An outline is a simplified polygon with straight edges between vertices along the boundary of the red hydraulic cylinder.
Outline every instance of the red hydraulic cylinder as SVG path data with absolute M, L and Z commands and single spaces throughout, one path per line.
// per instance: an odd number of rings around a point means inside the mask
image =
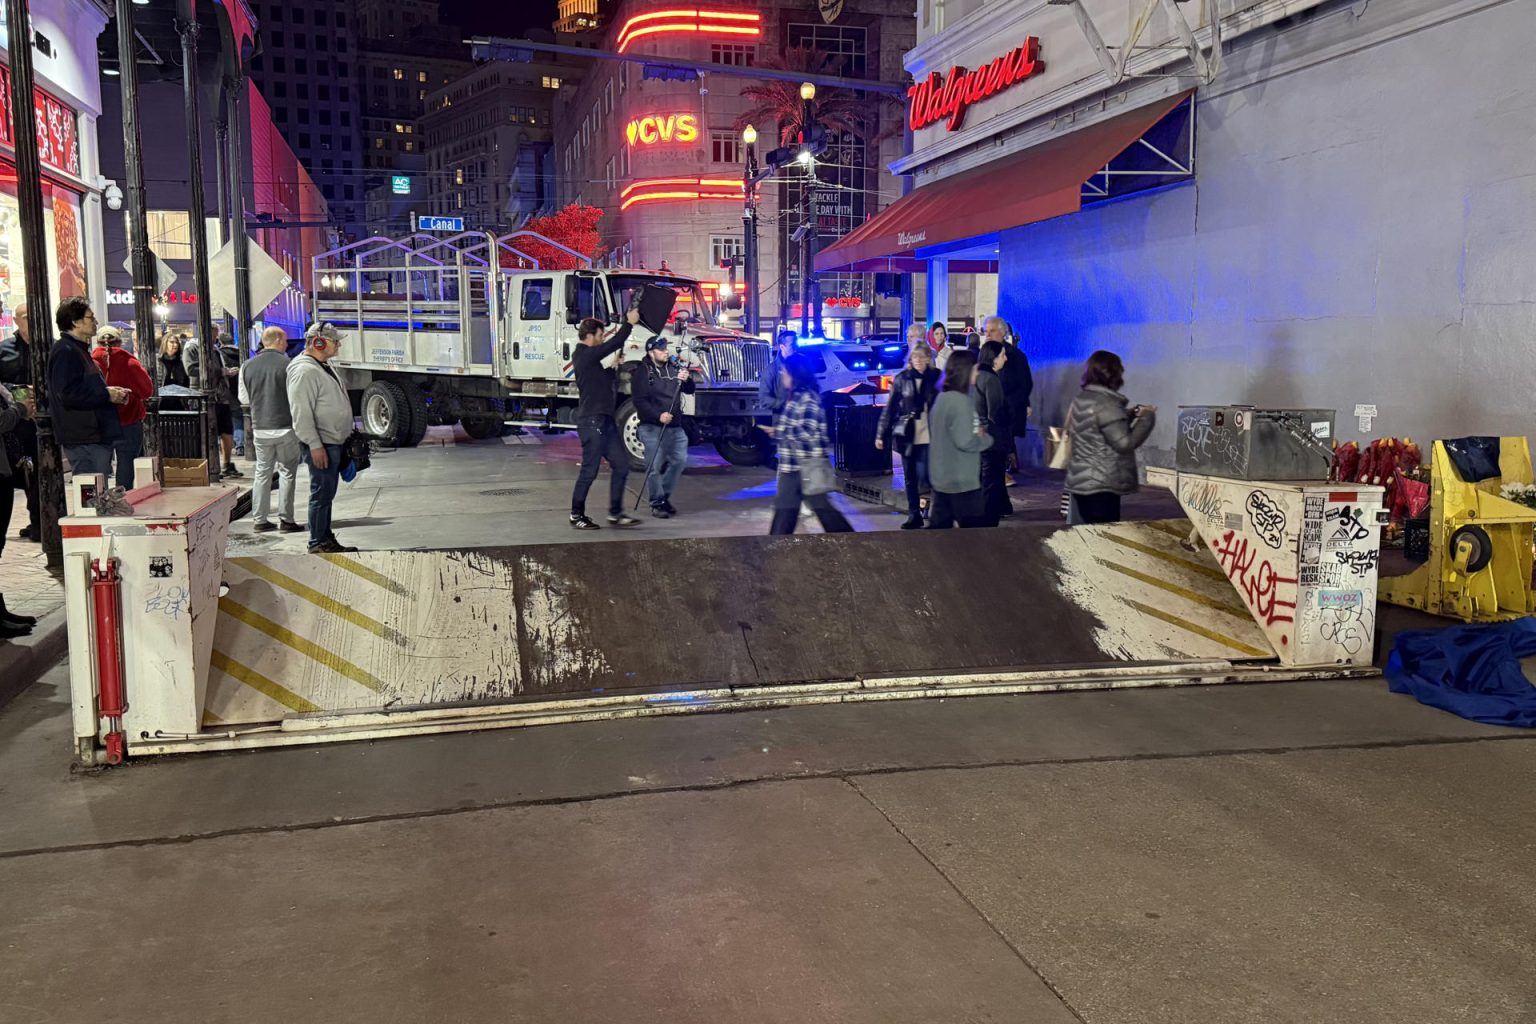
M 103 567 L 103 560 L 93 560 L 91 589 L 95 628 L 98 693 L 98 716 L 108 721 L 106 740 L 106 761 L 110 764 L 121 763 L 125 755 L 125 739 L 121 719 L 127 708 L 122 669 L 121 642 L 121 578 L 118 572 L 118 559 L 107 558 Z

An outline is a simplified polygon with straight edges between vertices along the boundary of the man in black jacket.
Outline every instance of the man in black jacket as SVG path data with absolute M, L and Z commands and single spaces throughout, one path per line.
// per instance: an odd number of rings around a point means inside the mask
M 97 331 L 97 320 L 87 300 L 79 296 L 63 299 L 55 319 L 62 335 L 50 351 L 48 362 L 48 399 L 56 436 L 74 475 L 111 474 L 113 443 L 122 432 L 116 406 L 127 402 L 131 394 L 126 388 L 108 386 L 99 368 L 90 354 L 90 343 Z
M 621 351 L 639 317 L 638 310 L 630 309 L 626 321 L 607 342 L 603 340 L 603 322 L 589 318 L 578 326 L 579 344 L 573 356 L 574 371 L 579 397 L 576 419 L 582 454 L 581 468 L 573 491 L 570 518 L 572 528 L 589 530 L 601 528 L 585 512 L 586 497 L 604 459 L 609 463 L 611 478 L 608 523 L 613 526 L 630 527 L 640 522 L 623 511 L 625 487 L 628 471 L 628 454 L 615 421 L 617 377 L 616 369 L 602 365 L 604 360 Z
M 694 394 L 695 385 L 686 367 L 670 359 L 667 339 L 659 334 L 646 343 L 646 359 L 631 375 L 631 395 L 640 418 L 639 433 L 645 448 L 649 475 L 646 483 L 653 517 L 665 519 L 678 514 L 670 501 L 670 496 L 686 466 L 688 453 L 688 418 L 683 411 L 684 396 Z
M 13 310 L 16 329 L 12 337 L 0 343 L 0 383 L 12 388 L 19 386 L 32 387 L 34 383 L 28 312 L 27 304 L 21 303 Z M 36 424 L 30 419 L 23 419 L 15 428 L 14 435 L 21 447 L 24 457 L 30 460 L 30 466 L 13 466 L 12 471 L 16 487 L 24 490 L 30 523 L 20 532 L 21 539 L 36 541 L 41 539 L 38 521 L 38 482 L 36 466 L 38 455 Z

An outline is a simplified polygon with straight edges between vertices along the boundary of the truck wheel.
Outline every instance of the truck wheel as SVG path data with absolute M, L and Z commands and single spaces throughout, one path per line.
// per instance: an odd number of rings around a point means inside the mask
M 410 410 L 410 428 L 401 441 L 401 447 L 414 447 L 420 444 L 429 426 L 430 414 L 425 393 L 415 384 L 407 383 L 401 386 Z
M 771 442 L 765 434 L 755 428 L 746 437 L 721 439 L 715 442 L 716 451 L 731 465 L 747 467 L 762 465 L 769 461 L 771 450 Z
M 489 417 L 462 419 L 461 424 L 466 433 L 473 439 L 480 440 L 495 438 L 499 438 L 502 434 L 503 423 L 499 418 Z
M 413 431 L 413 415 L 404 388 L 396 382 L 387 380 L 375 380 L 364 389 L 361 406 L 361 415 L 364 431 L 399 447 L 408 447 L 412 443 L 408 439 Z
M 632 400 L 626 400 L 618 409 L 615 417 L 625 449 L 628 453 L 631 470 L 643 472 L 646 468 L 645 449 L 638 432 L 639 420 L 638 412 Z

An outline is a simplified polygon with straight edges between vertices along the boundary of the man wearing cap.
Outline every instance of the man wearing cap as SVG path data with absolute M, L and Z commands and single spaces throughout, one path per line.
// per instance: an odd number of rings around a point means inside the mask
M 117 327 L 105 326 L 98 331 L 92 356 L 109 386 L 116 386 L 129 391 L 130 397 L 117 410 L 122 433 L 112 444 L 116 460 L 116 484 L 126 491 L 134 488 L 134 460 L 143 454 L 144 443 L 143 422 L 147 415 L 145 402 L 153 393 L 153 385 L 147 372 L 133 353 L 123 348 L 123 334 Z
M 664 520 L 677 514 L 669 499 L 687 463 L 689 417 L 684 409 L 685 396 L 690 396 L 696 390 L 688 368 L 670 357 L 668 339 L 663 335 L 659 335 L 646 342 L 646 359 L 631 375 L 631 394 L 640 420 L 638 431 L 645 448 L 649 476 L 645 482 L 653 516 Z
M 279 529 L 286 533 L 299 532 L 302 528 L 295 523 L 295 477 L 302 454 L 301 445 L 294 431 L 287 389 L 287 378 L 290 362 L 287 353 L 287 333 L 282 327 L 269 327 L 261 335 L 261 352 L 248 360 L 239 375 L 238 398 L 251 412 L 256 467 L 253 488 L 253 532 L 264 533 Z M 279 478 L 279 524 L 274 524 L 269 520 L 273 471 Z
M 310 469 L 310 496 L 308 510 L 309 552 L 323 554 L 352 552 L 358 549 L 342 545 L 331 530 L 332 506 L 339 484 L 344 445 L 355 428 L 351 400 L 329 362 L 338 354 L 342 336 L 330 323 L 316 323 L 305 333 L 306 348 L 286 369 L 286 384 L 293 429 L 303 447 L 303 457 Z

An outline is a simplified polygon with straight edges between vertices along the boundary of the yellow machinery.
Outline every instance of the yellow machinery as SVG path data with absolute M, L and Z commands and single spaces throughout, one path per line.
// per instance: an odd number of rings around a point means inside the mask
M 1532 592 L 1533 532 L 1536 528 L 1536 510 L 1502 497 L 1499 491 L 1505 483 L 1531 484 L 1534 480 L 1530 447 L 1525 437 L 1502 437 L 1500 447 L 1500 477 L 1467 484 L 1455 468 L 1442 442 L 1435 441 L 1432 452 L 1429 561 L 1408 576 L 1381 579 L 1380 600 L 1470 622 L 1500 621 L 1536 612 L 1536 599 Z

